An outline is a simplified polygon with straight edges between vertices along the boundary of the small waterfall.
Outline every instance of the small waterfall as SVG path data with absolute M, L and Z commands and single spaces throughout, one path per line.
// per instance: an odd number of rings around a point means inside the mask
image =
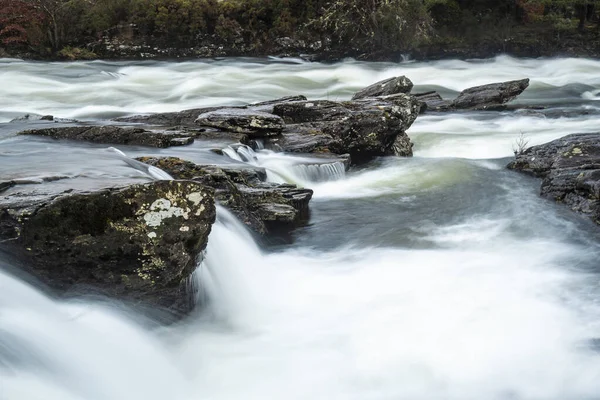
M 262 255 L 252 236 L 243 224 L 228 210 L 221 206 L 217 205 L 217 219 L 212 227 L 206 251 L 206 256 L 195 273 L 196 285 L 199 289 L 199 302 L 209 297 L 211 310 L 217 317 L 231 319 L 241 315 L 248 316 L 251 310 L 254 296 L 249 292 L 250 285 L 246 284 L 246 274 L 252 272 L 244 266 L 259 264 Z
M 301 186 L 309 186 L 315 183 L 339 180 L 345 177 L 345 166 L 342 161 L 326 162 L 322 159 L 314 157 L 302 157 L 270 151 L 257 146 L 258 151 L 254 151 L 251 147 L 241 144 L 236 144 L 223 149 L 223 153 L 234 160 L 250 164 L 254 166 L 265 168 L 268 181 L 278 183 L 292 183 Z

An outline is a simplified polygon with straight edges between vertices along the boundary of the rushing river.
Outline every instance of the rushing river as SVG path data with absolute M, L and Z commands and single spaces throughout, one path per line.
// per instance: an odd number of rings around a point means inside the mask
M 386 77 L 407 74 L 416 85 L 414 91 L 438 90 L 446 98 L 465 88 L 485 83 L 529 77 L 532 85 L 516 101 L 521 104 L 549 106 L 549 111 L 455 113 L 420 116 L 408 132 L 415 144 L 415 158 L 384 158 L 345 173 L 334 168 L 319 175 L 299 168 L 294 157 L 260 150 L 251 162 L 268 168 L 270 179 L 297 183 L 315 189 L 309 225 L 294 232 L 294 244 L 259 243 L 225 210 L 221 209 L 209 240 L 206 259 L 196 272 L 201 295 L 211 298 L 210 308 L 168 327 L 112 301 L 82 296 L 56 301 L 0 258 L 0 400 L 233 399 L 421 400 L 454 399 L 551 400 L 600 399 L 600 235 L 594 223 L 538 196 L 539 181 L 504 169 L 522 132 L 530 146 L 572 133 L 600 130 L 600 61 L 577 59 L 528 60 L 500 57 L 491 60 L 388 63 L 345 62 L 329 65 L 277 59 L 232 59 L 198 62 L 120 62 L 40 63 L 0 60 L 0 179 L 51 176 L 85 177 L 89 182 L 147 180 L 106 151 L 107 146 L 16 136 L 18 130 L 49 125 L 45 122 L 8 122 L 29 113 L 87 120 L 105 119 L 136 113 L 173 111 L 207 105 L 242 104 L 300 93 L 312 98 L 346 100 L 358 89 Z M 209 151 L 232 144 L 226 141 L 197 142 L 188 147 L 160 149 L 120 146 L 129 155 L 173 155 L 201 163 L 240 162 Z

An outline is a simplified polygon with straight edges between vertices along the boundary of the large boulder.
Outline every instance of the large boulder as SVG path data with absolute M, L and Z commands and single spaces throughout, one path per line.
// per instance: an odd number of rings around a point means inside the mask
M 413 96 L 404 94 L 394 95 L 346 102 L 318 101 L 302 101 L 276 105 L 273 112 L 281 116 L 288 124 L 282 135 L 265 140 L 264 146 L 292 152 L 306 152 L 329 153 L 340 155 L 350 154 L 351 164 L 360 164 L 370 161 L 375 157 L 389 155 L 412 156 L 412 144 L 406 132 L 418 116 L 420 108 L 419 102 Z M 247 139 L 243 143 L 250 143 Z
M 201 126 L 206 126 L 213 127 L 228 131 L 232 131 L 246 134 L 253 137 L 262 137 L 278 135 L 283 129 L 285 125 L 283 119 L 279 116 L 261 111 L 235 108 L 225 108 L 200 114 L 194 122 Z
M 157 181 L 150 183 L 104 189 L 91 192 L 69 191 L 54 195 L 28 195 L 13 188 L 11 194 L 0 198 L 0 247 L 22 260 L 27 270 L 56 291 L 63 293 L 82 286 L 94 288 L 109 296 L 183 312 L 189 311 L 192 305 L 183 287 L 197 266 L 215 218 L 215 209 L 212 189 L 194 181 Z
M 137 145 L 163 148 L 174 146 L 186 145 L 191 143 L 195 140 L 187 134 L 176 131 L 152 130 L 148 130 L 140 128 L 113 126 L 75 126 L 73 127 L 58 127 L 30 130 L 19 132 L 20 135 L 32 135 L 49 137 L 57 139 L 64 139 L 97 143 L 112 144 Z
M 514 161 L 509 164 L 508 168 L 523 172 L 543 179 L 541 187 L 541 195 L 569 206 L 572 210 L 587 215 L 595 222 L 600 224 L 600 133 L 592 134 L 573 134 L 545 144 L 528 148 L 518 153 Z
M 294 185 L 263 182 L 266 178 L 265 170 L 249 168 L 230 168 L 222 166 L 206 165 L 198 165 L 192 162 L 173 157 L 142 157 L 137 160 L 162 169 L 177 179 L 191 179 L 215 189 L 215 197 L 219 203 L 230 210 L 244 223 L 260 235 L 268 235 L 286 233 L 298 226 L 304 225 L 308 221 L 309 213 L 309 204 L 313 191 L 309 189 L 299 188 Z
M 405 76 L 399 76 L 386 79 L 378 82 L 365 88 L 354 94 L 352 100 L 392 95 L 400 93 L 409 94 L 413 87 L 412 81 Z

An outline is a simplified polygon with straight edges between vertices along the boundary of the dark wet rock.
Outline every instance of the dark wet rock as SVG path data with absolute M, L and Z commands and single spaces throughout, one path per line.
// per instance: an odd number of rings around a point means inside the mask
M 513 110 L 517 108 L 506 104 L 514 99 L 524 91 L 529 86 L 529 79 L 517 80 L 490 84 L 469 88 L 463 91 L 453 100 L 444 100 L 438 93 L 434 91 L 416 94 L 414 96 L 420 101 L 426 105 L 426 111 L 478 110 L 490 110 L 494 111 Z M 517 109 L 528 108 L 528 106 L 518 107 Z
M 278 135 L 283 129 L 285 124 L 282 118 L 278 116 L 260 111 L 236 108 L 225 108 L 200 114 L 195 121 L 196 125 L 215 127 L 223 130 L 244 133 L 253 137 L 262 137 Z
M 24 262 L 30 273 L 55 290 L 62 293 L 83 286 L 96 288 L 109 296 L 184 312 L 192 306 L 183 288 L 184 284 L 195 269 L 205 247 L 215 215 L 212 189 L 191 181 L 158 181 L 150 183 L 87 192 L 69 191 L 57 195 L 39 196 L 20 195 L 13 191 L 10 196 L 0 197 L 0 247 Z
M 413 82 L 405 76 L 400 76 L 398 77 L 393 77 L 376 83 L 365 88 L 354 94 L 351 100 L 391 95 L 401 93 L 407 94 L 410 93 L 413 87 Z
M 322 124 L 315 123 L 314 126 L 308 123 L 306 124 L 288 124 L 281 135 L 263 140 L 263 146 L 268 149 L 281 152 L 302 153 L 329 153 L 328 145 L 334 140 L 331 135 L 323 133 L 322 128 Z M 249 145 L 255 150 L 259 148 L 251 138 L 243 137 L 242 143 Z
M 176 127 L 174 126 L 189 127 L 197 127 L 195 122 L 200 114 L 211 112 L 224 108 L 232 108 L 243 109 L 246 107 L 242 106 L 240 107 L 210 107 L 191 109 L 175 112 L 161 113 L 145 115 L 136 115 L 132 116 L 115 118 L 113 121 L 129 123 L 140 123 L 150 125 L 165 126 Z
M 0 193 L 16 185 L 16 184 L 13 179 L 8 181 L 0 181 Z
M 54 120 L 54 116 L 50 115 L 28 114 L 23 115 L 23 116 L 15 118 L 10 121 L 10 123 L 20 122 L 31 121 L 52 121 Z
M 342 119 L 350 115 L 350 111 L 340 103 L 326 100 L 317 100 L 313 101 L 303 101 L 283 103 L 275 105 L 273 109 L 273 113 L 283 118 L 286 124 L 293 124 L 311 122 L 330 121 Z
M 292 102 L 275 106 L 274 113 L 280 115 L 288 124 L 281 136 L 266 139 L 264 143 L 266 148 L 277 148 L 288 152 L 349 154 L 352 164 L 358 164 L 370 161 L 374 157 L 388 155 L 412 156 L 412 145 L 405 131 L 412 125 L 419 113 L 419 102 L 413 96 L 402 93 L 384 97 L 345 102 L 315 101 Z
M 299 188 L 294 185 L 284 184 L 276 184 L 264 182 L 266 175 L 263 169 L 239 168 L 208 165 L 198 165 L 192 162 L 173 157 L 143 157 L 138 160 L 161 169 L 178 179 L 192 179 L 215 189 L 215 198 L 222 205 L 230 210 L 244 223 L 256 232 L 262 235 L 288 232 L 295 227 L 303 225 L 307 222 L 309 214 L 308 204 L 312 196 L 312 190 Z
M 452 101 L 451 108 L 456 109 L 476 109 L 480 110 L 493 109 L 501 109 L 504 104 L 514 99 L 526 89 L 529 85 L 529 79 L 516 80 L 498 83 L 494 83 L 470 88 L 462 91 L 456 99 Z
M 293 102 L 298 101 L 304 101 L 308 99 L 303 95 L 295 95 L 293 96 L 287 96 L 272 100 L 265 101 L 251 104 L 251 105 L 247 106 L 252 108 L 256 107 L 260 107 L 268 105 L 273 105 L 281 103 Z
M 573 134 L 545 144 L 528 148 L 516 155 L 516 159 L 509 164 L 508 168 L 520 171 L 543 179 L 541 187 L 541 195 L 569 206 L 572 210 L 587 215 L 595 222 L 600 224 L 600 132 L 591 134 Z
M 174 131 L 153 131 L 140 128 L 113 126 L 78 126 L 74 127 L 61 127 L 21 131 L 19 135 L 33 135 L 49 137 L 57 139 L 63 139 L 110 144 L 139 145 L 162 148 L 174 146 L 186 145 L 192 143 L 194 139 L 184 134 Z
M 451 101 L 444 100 L 436 91 L 431 91 L 429 92 L 419 93 L 413 95 L 420 101 L 421 107 L 421 113 L 422 113 L 428 110 L 442 110 L 450 107 Z

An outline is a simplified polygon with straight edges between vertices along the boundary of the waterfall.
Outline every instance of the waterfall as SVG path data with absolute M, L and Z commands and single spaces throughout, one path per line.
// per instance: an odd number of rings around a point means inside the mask
M 309 187 L 313 184 L 318 183 L 339 180 L 343 179 L 346 175 L 346 167 L 343 161 L 335 161 L 331 162 L 326 159 L 314 157 L 300 156 L 295 156 L 283 153 L 274 152 L 270 150 L 262 149 L 255 151 L 249 146 L 241 144 L 231 145 L 223 149 L 223 153 L 234 160 L 246 163 L 258 167 L 265 168 L 268 181 L 278 183 L 290 183 L 305 187 Z

